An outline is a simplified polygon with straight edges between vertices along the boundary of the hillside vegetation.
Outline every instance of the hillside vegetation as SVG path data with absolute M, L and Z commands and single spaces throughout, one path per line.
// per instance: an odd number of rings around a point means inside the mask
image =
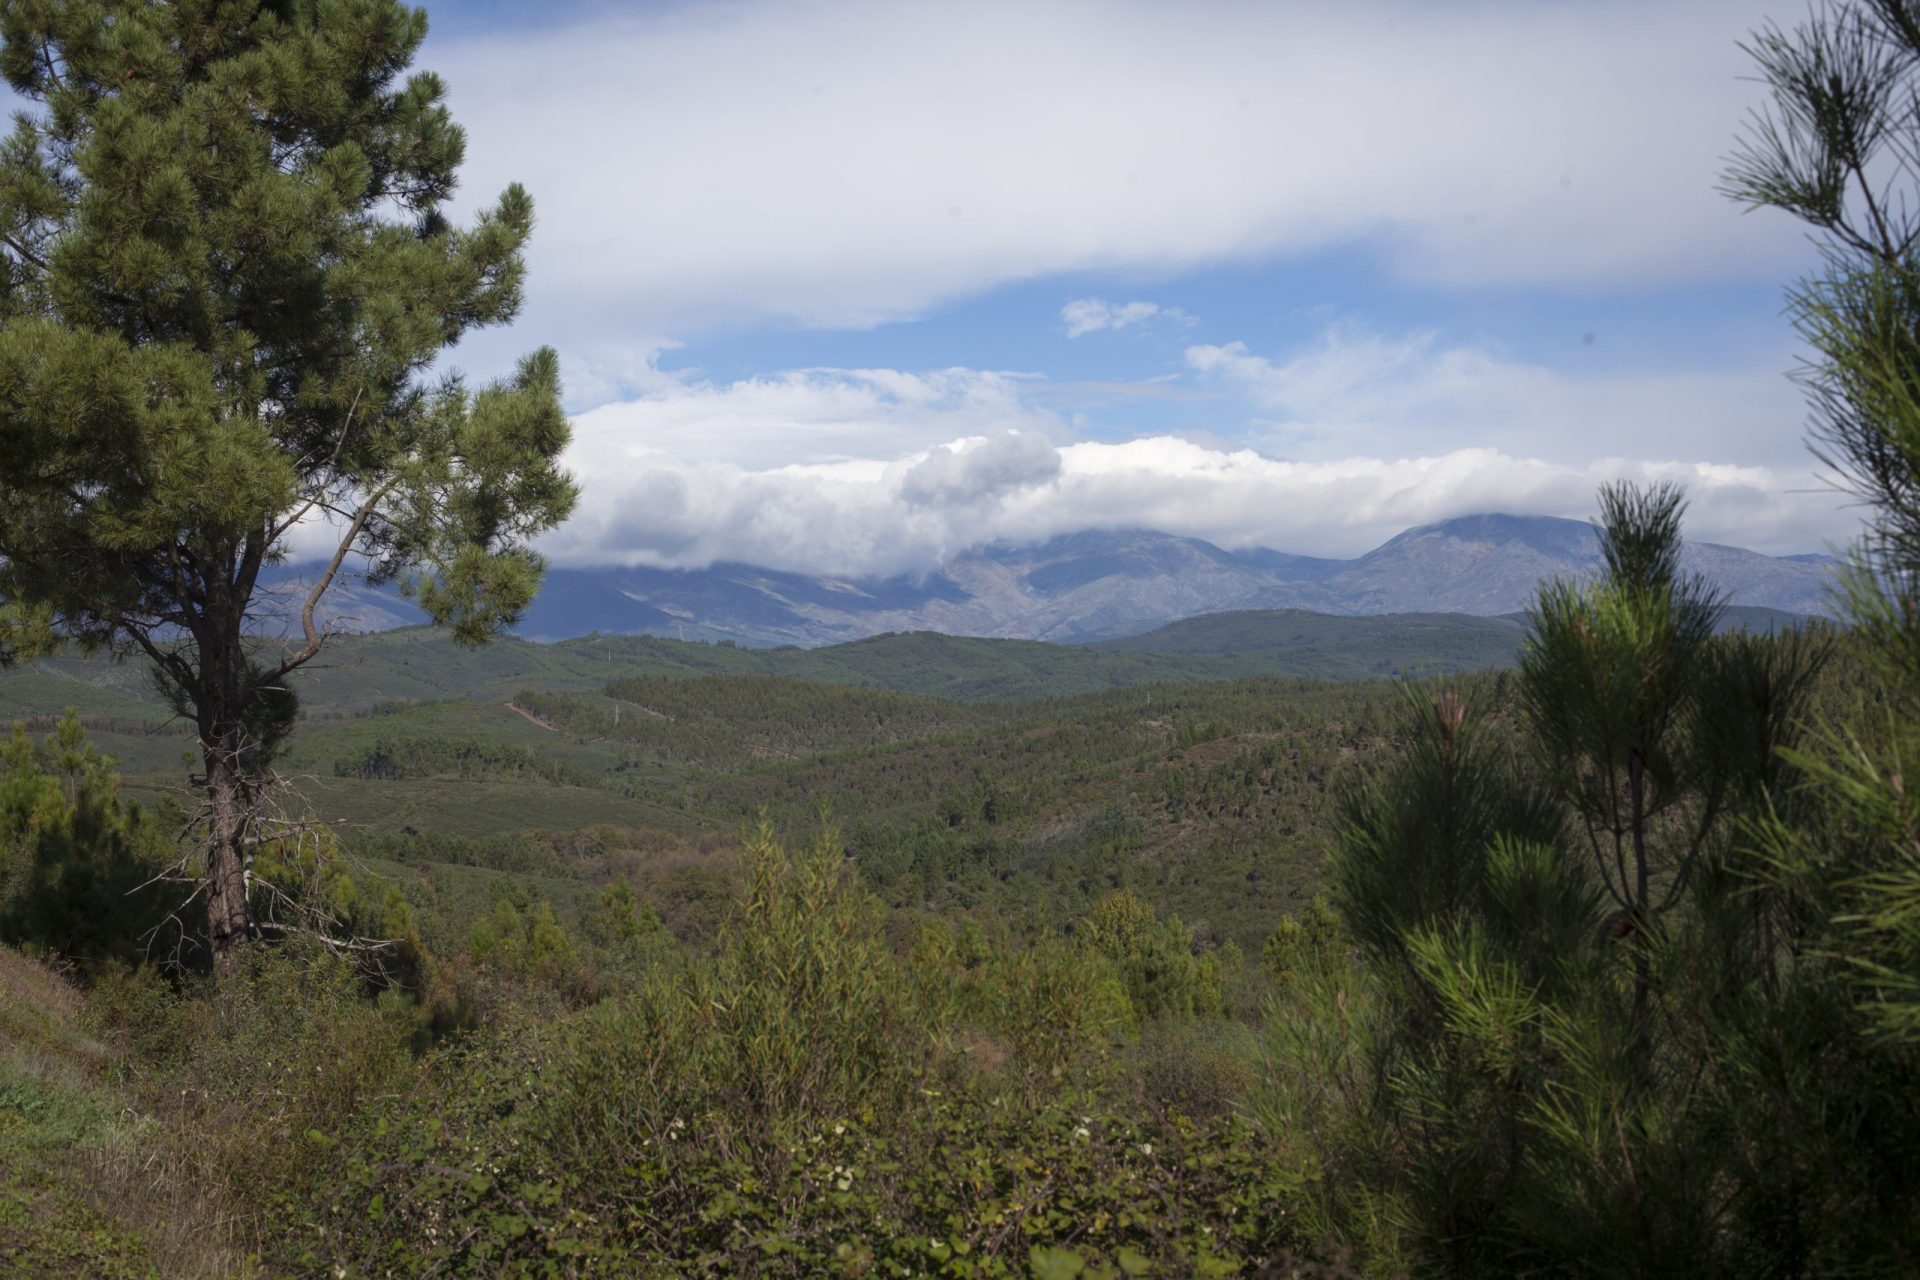
M 1036 634 L 1105 639 L 1082 648 L 909 633 L 806 651 L 596 635 L 546 646 L 501 637 L 527 618 L 547 569 L 538 542 L 574 508 L 557 354 L 541 349 L 484 387 L 442 374 L 447 346 L 517 312 L 533 205 L 517 185 L 459 225 L 448 211 L 464 146 L 437 76 L 399 79 L 426 34 L 422 14 L 386 0 L 272 6 L 0 3 L 1 68 L 22 109 L 0 163 L 0 874 L 0 1277 L 860 1277 L 1117 1280 L 1123 1277 L 1900 1276 L 1920 1270 L 1920 391 L 1920 204 L 1879 187 L 1920 177 L 1920 10 L 1894 0 L 1842 0 L 1749 45 L 1772 97 L 1722 181 L 1739 200 L 1791 210 L 1822 236 L 1818 271 L 1792 293 L 1820 454 L 1867 502 L 1868 531 L 1840 567 L 1683 541 L 1686 495 L 1674 484 L 1605 484 L 1595 527 L 1491 515 L 1412 530 L 1356 563 L 1226 551 L 1138 531 L 983 550 L 972 568 L 1009 603 L 1052 593 Z M 858 585 L 733 567 L 718 575 L 657 571 L 697 594 L 736 589 L 769 628 L 819 624 L 826 595 L 903 609 L 966 603 L 950 577 Z M 1121 636 L 1169 598 L 1286 604 L 1407 591 L 1526 608 L 1518 617 L 1230 612 Z M 312 607 L 349 560 L 398 581 L 437 630 L 325 635 Z M 299 530 L 340 538 L 293 637 L 257 635 Z M 1847 625 L 1722 607 L 1730 573 L 1825 597 Z M 1248 594 L 1285 572 L 1300 594 Z
M 262 872 L 361 936 L 398 939 L 371 967 L 295 947 L 220 990 L 150 971 L 81 994 L 20 956 L 9 972 L 65 1021 L 36 1024 L 34 1057 L 11 1059 L 15 1217 L 0 1239 L 47 1275 L 76 1258 L 106 1274 L 226 1270 L 253 1256 L 285 1271 L 524 1267 L 537 1258 L 650 1257 L 678 1274 L 868 1268 L 1045 1275 L 1052 1264 L 1223 1269 L 1260 1256 L 1340 1273 L 1328 1227 L 1344 1209 L 1315 1197 L 1316 1148 L 1281 1139 L 1308 1061 L 1292 1037 L 1353 945 L 1324 902 L 1348 797 L 1395 767 L 1415 729 L 1401 685 L 1265 677 L 1152 685 L 1073 697 L 965 702 L 774 675 L 631 671 L 604 682 L 578 650 L 552 655 L 542 687 L 512 689 L 520 663 L 435 664 L 417 635 L 369 647 L 435 699 L 327 704 L 324 674 L 276 768 L 325 828 L 270 858 Z M 16 749 L 12 787 L 81 767 L 134 834 L 129 870 L 154 863 L 179 780 L 59 763 L 91 749 L 74 719 L 38 752 Z M 285 1233 L 264 1209 L 188 1239 L 168 1226 L 183 1197 L 222 1197 L 232 1171 L 194 1153 L 216 1122 L 221 1143 L 241 1143 L 266 1125 L 289 1145 L 237 1165 L 326 1236 Z M 212 1060 L 191 1027 L 258 1018 L 273 1007 L 331 1030 L 295 1053 L 281 1032 Z M 1453 682 L 1499 726 L 1519 714 L 1512 676 L 1489 672 Z M 1819 703 L 1844 713 L 1872 677 L 1850 658 L 1827 667 Z M 170 1162 L 165 1197 L 120 1162 L 129 1142 Z M 285 1094 L 259 1087 L 274 1052 L 318 1084 Z M 1205 633 L 1221 647 L 1264 644 L 1267 631 L 1230 617 Z M 128 946 L 147 927 L 122 910 L 86 948 Z M 171 741 L 106 720 L 93 742 Z M 654 1207 L 643 1221 L 611 1211 L 635 1195 Z M 195 1098 L 224 1097 L 217 1121 Z
M 593 636 L 547 645 L 505 637 L 481 649 L 461 648 L 443 634 L 420 628 L 338 638 L 303 676 L 298 695 L 308 718 L 358 714 L 394 702 L 505 698 L 520 690 L 597 691 L 614 679 L 755 675 L 867 687 L 964 702 L 1015 702 L 1161 683 L 1267 675 L 1344 679 L 1461 671 L 1512 665 L 1522 631 L 1512 621 L 1451 615 L 1413 618 L 1345 618 L 1283 611 L 1192 619 L 1142 636 L 1086 647 L 920 633 L 884 636 L 817 649 L 759 649 L 641 636 Z M 14 715 L 56 715 L 70 706 L 89 717 L 158 722 L 168 713 L 139 664 L 61 655 L 0 672 L 0 705 Z

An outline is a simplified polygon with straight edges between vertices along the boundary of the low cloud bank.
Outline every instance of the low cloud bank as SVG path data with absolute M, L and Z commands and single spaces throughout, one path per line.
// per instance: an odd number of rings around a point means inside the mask
M 1482 511 L 1588 517 L 1597 485 L 1615 478 L 1679 481 L 1692 495 L 1689 536 L 1777 553 L 1814 550 L 1849 533 L 1853 519 L 1808 476 L 1703 462 L 1608 459 L 1577 467 L 1472 447 L 1430 457 L 1284 462 L 1248 449 L 1218 449 L 1172 436 L 1056 446 L 1035 432 L 1007 431 L 946 442 L 899 458 L 788 465 L 756 470 L 723 461 L 687 462 L 660 450 L 586 437 L 573 463 L 588 478 L 581 510 L 545 547 L 562 565 L 631 564 L 693 568 L 726 559 L 797 572 L 854 576 L 923 573 L 958 553 L 989 540 L 1034 541 L 1090 528 L 1140 527 L 1197 537 L 1231 548 L 1263 545 L 1304 554 L 1357 555 L 1407 527 Z

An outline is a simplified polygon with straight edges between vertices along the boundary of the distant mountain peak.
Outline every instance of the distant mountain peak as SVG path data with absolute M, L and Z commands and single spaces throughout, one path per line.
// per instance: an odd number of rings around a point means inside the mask
M 1205 540 L 1143 528 L 1077 531 L 1035 543 L 994 542 L 956 556 L 936 570 L 916 577 L 813 576 L 735 563 L 718 563 L 703 570 L 555 569 L 518 630 L 526 637 L 556 639 L 595 632 L 653 634 L 771 646 L 831 644 L 894 631 L 1077 642 L 1134 635 L 1181 619 L 1227 611 L 1293 609 L 1336 615 L 1461 613 L 1493 617 L 1530 608 L 1541 579 L 1596 573 L 1600 546 L 1594 525 L 1578 520 L 1497 512 L 1462 516 L 1409 529 L 1355 560 L 1314 557 L 1255 547 L 1231 553 Z M 1682 562 L 1720 586 L 1732 604 L 1803 614 L 1825 612 L 1833 562 L 1821 555 L 1776 557 L 1730 547 L 1691 543 Z M 409 604 L 382 592 L 362 592 L 341 598 L 367 629 L 418 617 Z
M 1438 536 L 1469 542 L 1502 545 L 1519 543 L 1546 555 L 1585 555 L 1598 549 L 1598 535 L 1594 526 L 1587 521 L 1551 516 L 1526 516 L 1507 513 L 1484 513 L 1461 516 L 1410 529 L 1392 539 L 1371 555 L 1405 542 Z

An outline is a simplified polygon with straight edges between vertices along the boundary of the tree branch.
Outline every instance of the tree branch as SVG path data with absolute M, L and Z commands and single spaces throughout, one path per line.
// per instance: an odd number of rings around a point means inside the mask
M 49 43 L 43 33 L 38 42 L 39 49 L 50 84 L 57 90 L 65 88 L 64 81 L 57 68 Z
M 0 241 L 26 261 L 37 267 L 43 272 L 51 269 L 46 260 L 23 244 L 11 234 L 0 235 Z
M 1898 247 L 1895 243 L 1889 226 L 1859 158 L 1849 154 L 1848 161 L 1849 169 L 1860 192 L 1872 225 L 1875 243 L 1870 243 L 1868 250 L 1889 265 L 1898 265 Z
M 364 527 L 373 514 L 378 503 L 393 486 L 389 483 L 371 495 L 362 506 L 336 548 L 326 568 L 309 593 L 303 605 L 301 618 L 305 643 L 299 651 L 289 656 L 270 672 L 254 683 L 256 689 L 274 684 L 318 654 L 326 639 L 315 626 L 314 615 L 320 599 L 328 589 Z
M 144 632 L 130 625 L 123 625 L 124 629 L 159 667 L 168 673 L 183 690 L 190 689 L 193 677 L 191 671 L 179 656 L 159 649 Z
M 325 491 L 323 485 L 301 508 L 290 515 L 281 523 L 270 530 L 267 542 L 269 546 L 277 541 L 320 502 Z M 362 397 L 363 389 L 357 389 L 347 412 L 341 433 L 325 465 L 330 471 L 337 463 L 349 435 L 353 418 Z

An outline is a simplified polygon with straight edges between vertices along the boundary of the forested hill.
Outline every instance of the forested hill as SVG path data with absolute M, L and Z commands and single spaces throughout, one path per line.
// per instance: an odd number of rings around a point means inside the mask
M 419 627 L 336 639 L 297 685 L 307 715 L 351 714 L 393 701 L 505 697 L 520 689 L 593 690 L 615 679 L 642 676 L 681 678 L 736 674 L 780 676 L 968 702 L 1005 702 L 1082 694 L 1142 685 L 1259 676 L 1290 676 L 1335 680 L 1444 674 L 1513 666 L 1527 628 L 1523 615 L 1420 614 L 1344 617 L 1294 610 L 1264 610 L 1189 618 L 1144 634 L 1082 646 L 916 633 L 892 634 L 816 649 L 763 649 L 645 636 L 590 636 L 548 645 L 507 637 L 479 649 L 457 647 L 447 636 Z M 139 664 L 69 656 L 40 660 L 0 674 L 0 718 L 52 714 L 72 705 L 85 715 L 147 721 L 167 714 Z M 1735 607 L 1726 611 L 1723 625 L 1760 631 L 1793 624 L 1797 616 L 1767 609 Z
M 886 635 L 817 649 L 761 649 L 643 636 L 592 636 L 546 645 L 508 637 L 478 649 L 462 649 L 444 635 L 417 628 L 337 638 L 297 683 L 307 715 L 353 713 L 387 701 L 504 696 L 525 687 L 565 690 L 596 689 L 612 679 L 640 676 L 690 677 L 737 674 L 782 676 L 964 701 L 1013 701 L 1102 691 L 1145 684 L 1269 675 L 1343 679 L 1453 672 L 1511 665 L 1525 627 L 1511 619 L 1442 615 L 1337 617 L 1287 610 L 1193 618 L 1142 636 L 1086 647 L 1031 641 L 957 637 L 928 632 Z M 139 665 L 103 658 L 61 657 L 34 662 L 0 675 L 0 715 L 49 714 L 72 705 L 85 714 L 139 719 L 164 714 Z
M 1010 919 L 1070 920 L 1113 884 L 1136 879 L 1156 903 L 1202 923 L 1210 940 L 1257 948 L 1276 913 L 1313 887 L 1331 780 L 1347 758 L 1379 745 L 1396 693 L 1385 681 L 1216 676 L 1276 665 L 1290 648 L 1321 663 L 1343 632 L 1317 630 L 1311 617 L 1223 618 L 1213 654 L 1109 652 L 1042 644 L 903 634 L 816 651 L 772 651 L 636 638 L 542 646 L 511 640 L 469 651 L 421 630 L 347 639 L 301 681 L 304 715 L 275 764 L 307 810 L 397 881 L 432 897 L 421 906 L 458 940 L 499 874 L 536 877 L 525 890 L 549 898 L 568 921 L 613 858 L 675 927 L 702 932 L 734 888 L 723 851 L 744 822 L 766 812 L 786 831 L 804 835 L 826 807 L 842 824 L 865 873 L 896 906 L 922 911 L 991 908 Z M 0 675 L 0 709 L 44 734 L 61 704 L 79 706 L 93 742 L 119 762 L 125 796 L 167 812 L 191 769 L 191 733 L 146 694 L 138 666 L 62 658 Z M 1510 654 L 1518 627 L 1468 620 L 1500 641 Z M 962 696 L 941 698 L 889 687 L 912 684 Z

